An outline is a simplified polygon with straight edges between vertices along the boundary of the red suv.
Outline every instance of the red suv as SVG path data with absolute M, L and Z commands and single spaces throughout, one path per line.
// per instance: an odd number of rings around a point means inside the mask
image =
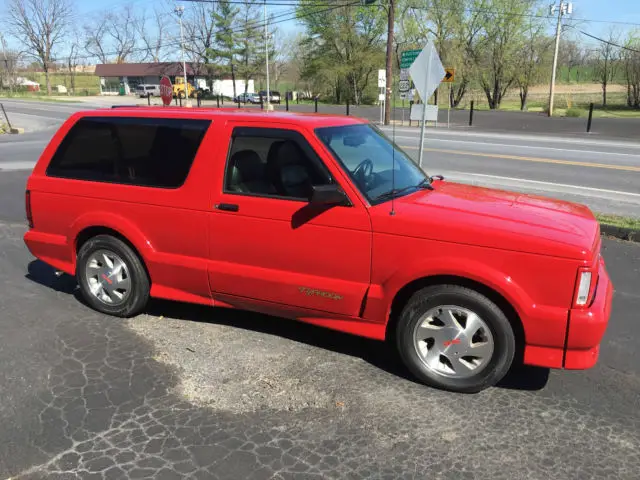
M 204 109 L 132 108 L 75 113 L 54 136 L 27 182 L 26 203 L 29 228 L 24 239 L 32 254 L 62 272 L 75 275 L 86 302 L 100 312 L 125 318 L 142 312 L 150 297 L 269 313 L 375 339 L 393 338 L 404 362 L 417 378 L 430 385 L 462 392 L 478 391 L 501 380 L 515 359 L 531 365 L 582 370 L 594 366 L 610 312 L 613 289 L 600 254 L 600 227 L 587 207 L 561 201 L 458 184 L 427 176 L 409 157 L 374 126 L 356 118 Z

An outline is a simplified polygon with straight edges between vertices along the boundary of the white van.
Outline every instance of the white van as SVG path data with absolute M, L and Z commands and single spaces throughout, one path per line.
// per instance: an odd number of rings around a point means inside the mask
M 156 84 L 157 85 L 147 84 L 141 84 L 136 87 L 136 93 L 139 97 L 144 98 L 151 96 L 160 96 L 160 86 Z

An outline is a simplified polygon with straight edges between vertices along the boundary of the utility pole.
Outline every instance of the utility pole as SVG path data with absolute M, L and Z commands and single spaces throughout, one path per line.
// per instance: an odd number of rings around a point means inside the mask
M 390 123 L 391 104 L 391 95 L 393 84 L 392 59 L 393 55 L 394 28 L 395 18 L 395 0 L 388 0 L 388 25 L 387 34 L 386 57 L 386 80 L 385 99 L 384 124 L 387 125 Z
M 187 107 L 192 107 L 191 102 L 189 96 L 187 80 L 186 65 L 184 51 L 184 38 L 183 29 L 182 16 L 184 12 L 184 6 L 176 6 L 174 11 L 177 15 L 179 19 L 180 26 L 181 42 L 181 52 L 183 68 L 184 93 Z
M 561 33 L 561 22 L 564 14 L 570 15 L 572 12 L 572 3 L 568 2 L 561 2 L 560 5 L 550 5 L 550 13 L 552 16 L 556 8 L 558 12 L 554 56 L 553 61 L 551 81 L 550 85 L 549 106 L 548 116 L 552 118 L 554 103 L 554 95 L 556 75 L 559 44 Z
M 269 72 L 269 56 L 268 52 L 269 46 L 268 39 L 269 41 L 268 32 L 268 28 L 267 5 L 266 0 L 264 0 L 264 8 L 265 42 L 265 49 L 266 71 L 266 92 L 267 96 L 266 103 L 266 110 L 269 111 L 270 109 L 270 95 Z

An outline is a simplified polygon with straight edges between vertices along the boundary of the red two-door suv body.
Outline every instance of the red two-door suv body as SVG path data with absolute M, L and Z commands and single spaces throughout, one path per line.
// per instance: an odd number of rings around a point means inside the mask
M 515 361 L 552 368 L 582 369 L 594 366 L 611 309 L 613 288 L 600 253 L 600 227 L 587 207 L 551 199 L 457 184 L 426 175 L 409 157 L 374 126 L 353 117 L 284 114 L 209 109 L 129 108 L 75 113 L 54 136 L 28 179 L 26 198 L 29 227 L 24 239 L 32 254 L 62 272 L 76 276 L 86 302 L 101 312 L 124 317 L 142 312 L 149 297 L 264 312 L 375 339 L 393 339 L 406 366 L 425 384 L 470 393 L 497 383 Z

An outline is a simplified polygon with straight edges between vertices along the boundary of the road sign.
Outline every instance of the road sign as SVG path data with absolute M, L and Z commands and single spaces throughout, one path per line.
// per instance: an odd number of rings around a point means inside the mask
M 455 69 L 453 68 L 445 68 L 445 75 L 443 79 L 442 80 L 443 83 L 453 83 L 455 78 Z
M 430 40 L 412 64 L 409 69 L 410 75 L 421 98 L 424 105 L 429 98 L 440 84 L 445 75 L 445 71 L 434 45 Z M 424 151 L 424 137 L 427 108 L 422 108 L 422 121 L 420 139 L 420 144 L 418 164 L 422 169 L 422 162 Z
M 409 73 L 422 100 L 426 102 L 436 89 L 441 82 L 445 75 L 445 71 L 441 63 L 440 59 L 433 43 L 429 41 L 418 57 L 415 60 L 409 69 Z
M 409 91 L 410 89 L 410 81 L 408 80 L 401 80 L 400 79 L 398 88 L 400 93 L 405 93 Z
M 408 68 L 402 68 L 404 69 L 400 69 L 400 79 L 401 81 L 410 79 L 409 78 L 409 72 Z
M 410 120 L 415 121 L 432 121 L 437 122 L 438 112 L 438 106 L 434 105 L 412 104 L 410 112 Z M 423 107 L 426 107 L 426 111 L 423 118 Z
M 386 70 L 382 69 L 378 69 L 378 87 L 381 88 L 385 88 L 386 86 Z
M 167 76 L 163 76 L 160 81 L 160 94 L 164 105 L 166 106 L 170 105 L 173 97 L 173 92 L 172 85 L 170 80 Z
M 419 55 L 421 51 L 419 48 L 415 50 L 411 50 L 403 51 L 401 55 L 400 66 L 401 69 L 408 69 Z

